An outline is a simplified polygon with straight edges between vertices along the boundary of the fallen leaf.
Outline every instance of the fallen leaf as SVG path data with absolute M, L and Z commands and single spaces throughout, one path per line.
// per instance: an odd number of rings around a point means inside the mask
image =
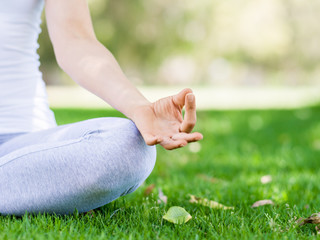
M 217 202 L 210 200 L 206 199 L 208 198 L 203 198 L 197 197 L 193 195 L 190 194 L 190 198 L 192 198 L 188 201 L 191 203 L 194 203 L 209 207 L 215 209 L 222 209 L 226 210 L 230 209 L 234 209 L 234 207 L 228 207 L 221 204 Z
M 299 218 L 297 221 L 297 223 L 301 226 L 307 224 L 320 224 L 320 213 L 316 213 L 312 214 L 310 217 L 303 219 L 305 218 Z
M 167 204 L 167 196 L 165 196 L 160 187 L 158 190 L 158 199 L 159 197 L 158 202 L 160 205 L 163 201 L 164 204 Z
M 176 206 L 174 206 L 170 208 L 169 209 L 165 215 L 163 216 L 163 220 L 164 219 L 175 224 L 181 224 L 185 223 L 191 219 L 192 217 L 184 208 Z
M 303 221 L 304 223 L 304 218 L 300 217 L 302 218 L 300 218 L 297 220 L 296 221 L 296 222 L 299 226 L 304 225 Z
M 219 179 L 212 177 L 209 176 L 204 174 L 198 174 L 197 177 L 208 182 L 214 183 L 219 182 Z
M 152 191 L 155 187 L 155 184 L 152 184 L 150 185 L 146 188 L 144 192 L 144 196 L 146 196 L 150 195 Z
M 272 181 L 272 176 L 270 175 L 264 175 L 266 176 L 262 176 L 260 180 L 262 184 L 266 184 Z
M 262 206 L 267 205 L 274 205 L 273 201 L 271 200 L 260 200 L 256 202 L 251 206 L 253 208 Z

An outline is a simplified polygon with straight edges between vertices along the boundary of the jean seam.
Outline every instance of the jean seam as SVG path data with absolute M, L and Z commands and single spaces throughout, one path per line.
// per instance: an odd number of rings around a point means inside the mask
M 99 129 L 95 129 L 97 130 L 88 131 L 88 132 L 84 134 L 82 138 L 86 138 L 89 139 L 94 136 L 94 133 L 98 134 L 96 135 L 101 135 L 101 130 Z
M 70 145 L 75 144 L 81 142 L 85 139 L 87 138 L 86 135 L 80 138 L 76 139 L 75 139 L 71 141 L 66 141 L 58 143 L 54 146 L 49 147 L 41 149 L 39 149 L 22 154 L 14 157 L 10 160 L 1 164 L 1 160 L 5 159 L 8 156 L 14 152 L 8 154 L 0 158 L 0 167 L 2 167 L 22 157 L 26 156 L 30 154 L 37 153 L 44 151 L 53 149 Z M 41 144 L 36 144 L 38 145 L 33 145 L 36 146 L 41 146 Z

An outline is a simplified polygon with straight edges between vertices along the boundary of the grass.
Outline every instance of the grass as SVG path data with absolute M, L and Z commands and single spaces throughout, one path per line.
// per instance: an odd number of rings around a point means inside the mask
M 0 216 L 0 239 L 151 239 L 256 239 L 293 239 L 298 238 L 309 239 L 316 238 L 314 224 L 296 228 L 295 220 L 300 217 L 306 217 L 320 210 L 320 107 L 310 107 L 305 109 L 274 111 L 211 111 L 199 112 L 197 131 L 203 132 L 205 138 L 200 144 L 192 144 L 188 147 L 173 151 L 166 151 L 159 147 L 156 167 L 144 185 L 135 192 L 94 211 L 93 215 L 75 213 L 69 216 L 40 215 L 36 216 L 25 215 L 21 218 Z M 61 124 L 102 116 L 121 116 L 116 111 L 94 110 L 54 109 L 57 121 Z M 190 221 L 182 225 L 177 225 L 164 221 L 162 217 L 170 206 L 182 206 L 193 216 Z M 214 200 L 228 206 L 234 206 L 235 210 L 226 210 L 212 209 L 190 203 L 188 193 Z M 254 202 L 263 199 L 272 199 L 276 205 L 250 208 Z M 158 187 L 169 197 L 166 205 L 157 203 Z M 265 184 L 260 183 L 260 178 L 265 175 L 272 175 L 272 182 Z M 150 195 L 144 197 L 144 190 L 151 184 L 155 184 L 155 188 Z

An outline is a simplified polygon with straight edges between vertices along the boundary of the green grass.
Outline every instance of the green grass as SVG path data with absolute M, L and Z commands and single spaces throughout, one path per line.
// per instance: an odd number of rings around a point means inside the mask
M 59 216 L 45 215 L 17 217 L 0 217 L 0 239 L 149 239 L 251 239 L 316 238 L 316 233 L 312 224 L 297 228 L 294 223 L 297 218 L 306 217 L 320 210 L 320 107 L 313 107 L 304 109 L 276 111 L 211 111 L 199 112 L 197 131 L 203 132 L 204 140 L 200 142 L 201 150 L 194 153 L 199 144 L 173 151 L 166 151 L 159 147 L 157 162 L 154 170 L 144 185 L 132 194 L 119 199 L 95 211 L 93 215 L 76 213 L 70 216 Z M 102 116 L 121 116 L 116 111 L 92 110 L 55 109 L 57 121 L 61 124 Z M 193 216 L 190 221 L 182 225 L 177 225 L 164 221 L 162 217 L 170 206 L 182 206 Z M 228 206 L 234 206 L 235 210 L 226 210 L 212 209 L 190 203 L 188 194 L 204 197 L 217 201 Z M 265 206 L 254 209 L 250 207 L 256 200 L 271 199 L 275 202 L 275 206 Z M 169 197 L 167 205 L 157 203 L 158 187 Z M 144 191 L 149 184 L 157 186 L 149 196 L 144 197 Z M 265 175 L 272 175 L 272 182 L 265 184 L 260 183 L 260 178 Z M 218 182 L 210 182 L 210 178 L 217 178 Z

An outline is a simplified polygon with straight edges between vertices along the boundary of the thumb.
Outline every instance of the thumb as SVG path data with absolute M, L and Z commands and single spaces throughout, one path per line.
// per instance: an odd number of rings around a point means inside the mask
M 150 146 L 155 145 L 161 142 L 162 140 L 162 138 L 157 136 L 155 136 L 149 133 L 141 133 L 142 137 L 143 137 L 146 144 Z

